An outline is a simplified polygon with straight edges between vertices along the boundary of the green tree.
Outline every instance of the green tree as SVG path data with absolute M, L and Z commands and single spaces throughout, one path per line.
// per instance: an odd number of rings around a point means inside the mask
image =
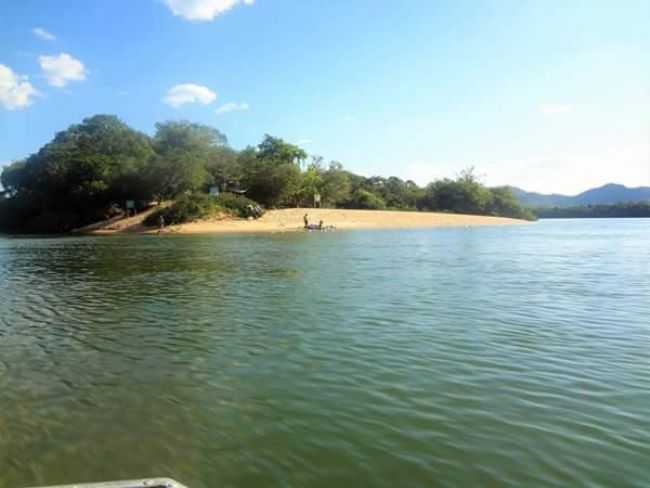
M 216 185 L 223 189 L 229 185 L 233 185 L 237 186 L 241 181 L 243 175 L 238 154 L 238 152 L 229 147 L 216 147 L 209 151 L 206 161 L 206 169 L 209 175 L 209 183 Z
M 425 192 L 418 205 L 426 210 L 438 210 L 472 214 L 483 214 L 487 211 L 491 197 L 490 191 L 480 183 L 474 173 L 473 167 L 464 171 L 458 176 L 456 180 L 446 179 L 441 180 L 431 183 L 426 187 Z
M 384 180 L 380 193 L 386 202 L 387 206 L 391 208 L 404 209 L 415 209 L 416 205 L 418 186 L 412 181 L 404 181 L 399 178 L 393 176 Z
M 40 213 L 67 217 L 63 218 L 39 219 L 45 222 L 56 222 L 56 228 L 63 230 L 93 220 L 110 202 L 132 197 L 136 198 L 142 194 L 142 186 L 136 183 L 153 153 L 149 137 L 133 130 L 113 115 L 96 115 L 57 133 L 54 139 L 24 161 L 10 166 L 3 171 L 2 179 L 16 202 L 29 202 L 30 213 L 24 220 L 35 220 Z
M 383 199 L 376 194 L 362 188 L 360 188 L 353 192 L 350 199 L 347 204 L 350 208 L 365 209 L 384 209 L 386 205 Z
M 155 124 L 156 134 L 154 138 L 154 145 L 158 153 L 164 153 L 170 150 L 179 150 L 187 152 L 195 152 L 199 151 L 206 152 L 211 148 L 226 146 L 228 142 L 227 137 L 217 129 L 212 127 L 187 121 L 169 121 Z
M 341 163 L 332 161 L 327 170 L 323 172 L 322 177 L 321 197 L 324 206 L 335 207 L 343 204 L 350 198 L 351 185 L 350 178 L 347 172 L 344 171 Z
M 300 166 L 307 157 L 306 151 L 297 146 L 289 143 L 281 139 L 266 134 L 264 139 L 258 146 L 258 158 L 269 163 L 277 165 L 288 164 L 295 164 Z
M 598 205 L 575 206 L 567 207 L 542 207 L 534 209 L 536 216 L 540 218 L 650 218 L 650 202 L 628 202 L 609 205 L 602 204 Z
M 10 196 L 17 194 L 22 189 L 27 187 L 28 181 L 28 175 L 26 162 L 24 159 L 19 161 L 15 161 L 4 168 L 0 176 L 0 183 L 4 189 L 5 195 Z
M 491 197 L 488 207 L 488 213 L 494 215 L 525 219 L 530 220 L 534 220 L 534 215 L 530 210 L 523 207 L 522 206 L 513 194 L 509 187 L 496 187 L 490 189 Z
M 246 195 L 268 207 L 296 204 L 296 199 L 300 192 L 301 179 L 300 162 L 307 157 L 303 150 L 280 139 L 266 135 L 264 140 L 258 145 L 257 150 L 249 147 L 240 153 L 239 159 L 242 175 L 242 184 L 248 190 Z
M 171 198 L 184 192 L 198 190 L 208 182 L 210 176 L 207 169 L 208 162 L 218 149 L 223 148 L 227 142 L 226 136 L 216 129 L 208 126 L 182 121 L 173 121 L 156 124 L 156 133 L 153 140 L 155 155 L 148 169 L 147 179 L 153 193 L 163 198 Z
M 323 183 L 323 179 L 321 175 L 322 170 L 317 161 L 314 161 L 301 176 L 300 186 L 296 197 L 296 203 L 305 206 L 310 206 L 314 205 L 314 195 L 320 193 Z

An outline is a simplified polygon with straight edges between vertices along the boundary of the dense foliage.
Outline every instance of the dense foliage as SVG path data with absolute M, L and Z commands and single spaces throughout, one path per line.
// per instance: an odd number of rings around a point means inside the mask
M 445 179 L 434 182 L 427 186 L 424 195 L 418 200 L 418 207 L 425 210 L 436 211 L 447 211 L 471 214 L 481 214 L 510 217 L 530 220 L 534 220 L 535 216 L 530 210 L 521 206 L 507 187 L 487 188 L 479 182 L 471 168 L 462 172 L 456 180 Z
M 195 193 L 188 195 L 182 195 L 175 200 L 172 205 L 160 209 L 152 213 L 145 219 L 144 224 L 148 226 L 158 226 L 160 223 L 160 218 L 162 215 L 164 225 L 170 225 L 190 222 L 212 216 L 222 210 L 215 200 L 206 194 L 200 193 Z
M 251 209 L 257 206 L 256 202 L 242 195 L 226 192 L 224 192 L 214 199 L 215 203 L 220 207 L 228 210 L 235 215 L 243 218 L 251 216 Z
M 143 183 L 149 162 L 154 154 L 150 139 L 145 135 L 131 129 L 113 116 L 97 115 L 56 134 L 54 139 L 24 161 L 15 162 L 3 171 L 0 180 L 9 197 L 0 210 L 0 224 L 25 231 L 42 232 L 66 231 L 101 218 L 101 212 L 112 202 L 128 199 L 145 199 L 149 197 L 150 187 Z
M 540 208 L 535 209 L 535 214 L 540 218 L 650 218 L 650 203 L 646 202 L 640 202 L 638 203 L 622 203 L 611 205 L 594 205 L 584 206 L 562 207 Z
M 327 207 L 445 211 L 533 218 L 520 206 L 507 188 L 490 189 L 481 184 L 471 171 L 464 172 L 457 179 L 436 181 L 425 188 L 396 177 L 365 177 L 346 171 L 338 161 L 327 164 L 319 157 L 308 157 L 304 149 L 267 134 L 258 146 L 236 151 L 228 146 L 226 136 L 216 129 L 203 125 L 182 121 L 158 123 L 153 137 L 133 130 L 113 115 L 95 115 L 59 133 L 36 153 L 3 169 L 0 179 L 4 192 L 0 197 L 0 229 L 24 232 L 64 232 L 107 217 L 111 208 L 125 208 L 128 199 L 143 207 L 154 201 L 178 199 L 176 205 L 164 210 L 167 223 L 197 218 L 219 205 L 243 215 L 243 209 L 257 202 L 267 208 L 289 206 L 312 206 L 316 204 Z M 212 185 L 223 191 L 234 190 L 245 192 L 249 200 L 221 194 L 221 204 L 200 196 L 190 198 L 186 195 L 205 194 Z

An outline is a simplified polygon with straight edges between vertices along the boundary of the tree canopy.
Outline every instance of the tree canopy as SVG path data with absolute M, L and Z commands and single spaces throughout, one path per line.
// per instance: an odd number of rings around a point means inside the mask
M 184 192 L 197 190 L 203 187 L 209 179 L 208 162 L 217 160 L 217 155 L 224 152 L 227 141 L 226 136 L 216 129 L 208 126 L 182 121 L 178 122 L 172 121 L 156 124 L 156 132 L 152 141 L 154 155 L 149 162 L 146 178 L 151 193 L 161 198 L 171 198 Z
M 540 218 L 644 218 L 650 218 L 650 203 L 646 202 L 631 202 L 629 203 L 621 203 L 609 205 L 604 204 L 566 207 L 540 207 L 533 210 L 536 215 Z
M 455 179 L 443 179 L 430 183 L 425 189 L 424 193 L 418 201 L 418 208 L 431 211 L 444 211 L 471 214 L 502 216 L 525 219 L 534 219 L 533 213 L 519 204 L 510 190 L 506 187 L 489 188 L 481 184 L 472 167 L 465 170 Z
M 172 199 L 191 193 L 206 193 L 209 186 L 216 185 L 223 190 L 234 190 L 267 207 L 315 205 L 315 194 L 320 195 L 320 204 L 327 207 L 446 211 L 532 218 L 531 214 L 521 207 L 508 188 L 486 188 L 470 168 L 456 178 L 436 181 L 423 188 L 412 181 L 405 181 L 397 177 L 361 176 L 346 170 L 341 163 L 333 161 L 328 164 L 320 157 L 314 155 L 306 165 L 308 155 L 302 148 L 267 134 L 259 144 L 238 151 L 228 146 L 227 137 L 216 128 L 185 121 L 169 121 L 156 124 L 153 137 L 132 129 L 113 115 L 95 115 L 58 133 L 37 152 L 4 168 L 0 177 L 4 192 L 0 199 L 0 228 L 13 231 L 50 232 L 66 231 L 106 217 L 111 208 L 123 207 L 128 199 L 146 205 L 153 201 Z
M 23 202 L 24 217 L 28 220 L 38 217 L 45 223 L 43 231 L 51 231 L 63 226 L 63 229 L 97 218 L 97 210 L 112 202 L 130 198 L 146 197 L 146 191 L 140 183 L 148 162 L 154 153 L 149 137 L 130 128 L 113 115 L 97 115 L 86 119 L 55 135 L 54 139 L 24 161 L 13 164 L 2 172 L 2 185 L 19 201 Z
M 264 139 L 258 146 L 258 158 L 268 163 L 277 165 L 290 164 L 295 164 L 299 166 L 307 157 L 306 152 L 298 146 L 288 143 L 281 139 L 266 134 Z

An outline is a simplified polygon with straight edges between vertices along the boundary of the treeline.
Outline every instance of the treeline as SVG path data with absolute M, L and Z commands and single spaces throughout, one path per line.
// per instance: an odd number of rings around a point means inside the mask
M 547 218 L 551 219 L 556 218 L 650 218 L 650 202 L 640 202 L 636 203 L 621 203 L 610 205 L 596 205 L 582 206 L 562 207 L 536 208 L 534 211 L 538 218 Z
M 0 196 L 0 230 L 19 232 L 64 232 L 106 218 L 118 207 L 124 208 L 126 201 L 133 201 L 142 208 L 154 201 L 172 200 L 182 195 L 206 193 L 210 187 L 245 193 L 247 197 L 267 208 L 291 206 L 313 206 L 319 195 L 321 206 L 366 209 L 424 210 L 496 215 L 531 219 L 534 215 L 521 207 L 507 188 L 489 189 L 480 183 L 471 170 L 463 172 L 458 178 L 436 181 L 423 188 L 413 182 L 394 177 L 363 177 L 348 171 L 337 161 L 327 163 L 320 157 L 309 157 L 302 148 L 268 135 L 259 145 L 238 151 L 228 146 L 227 137 L 215 128 L 184 121 L 158 123 L 153 138 L 132 129 L 112 115 L 95 115 L 59 133 L 36 153 L 3 169 L 0 179 L 4 190 Z

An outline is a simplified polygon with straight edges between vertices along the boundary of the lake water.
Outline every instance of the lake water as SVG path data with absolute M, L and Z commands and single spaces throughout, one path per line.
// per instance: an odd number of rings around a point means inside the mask
M 192 487 L 538 487 L 650 487 L 650 220 L 577 220 L 504 227 L 229 236 L 173 236 L 34 239 L 0 238 L 0 487 L 5 487 L 169 475 Z

